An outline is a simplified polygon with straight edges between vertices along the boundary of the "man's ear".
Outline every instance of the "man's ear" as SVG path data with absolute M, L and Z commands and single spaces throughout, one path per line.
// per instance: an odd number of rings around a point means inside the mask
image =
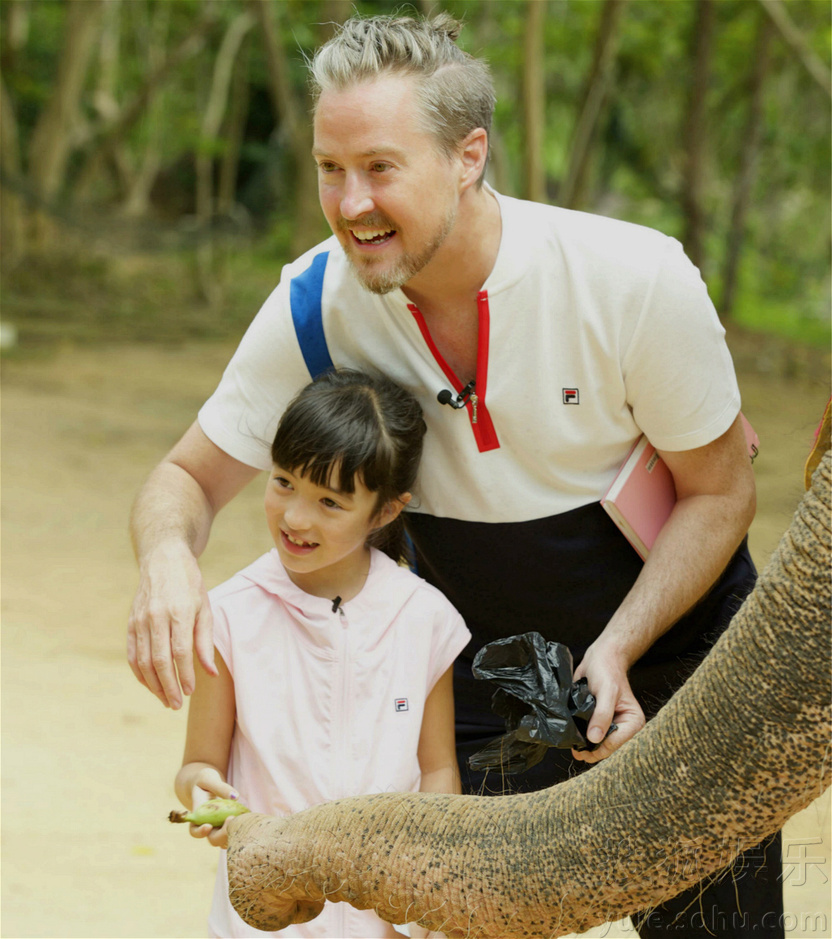
M 389 500 L 381 509 L 376 517 L 377 528 L 382 528 L 396 519 L 412 498 L 412 494 L 409 491 L 401 494 L 395 499 Z
M 488 134 L 484 128 L 475 128 L 461 142 L 459 152 L 463 170 L 461 181 L 462 190 L 469 188 L 479 180 L 483 172 L 488 154 Z

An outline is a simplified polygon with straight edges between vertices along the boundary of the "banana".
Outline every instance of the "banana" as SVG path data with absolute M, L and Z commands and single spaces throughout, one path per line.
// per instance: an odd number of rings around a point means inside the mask
M 191 812 L 179 811 L 171 811 L 169 815 L 169 821 L 177 823 L 191 823 L 198 825 L 209 824 L 216 828 L 220 827 L 228 817 L 237 816 L 250 812 L 248 808 L 238 801 L 229 799 L 215 798 L 204 802 Z

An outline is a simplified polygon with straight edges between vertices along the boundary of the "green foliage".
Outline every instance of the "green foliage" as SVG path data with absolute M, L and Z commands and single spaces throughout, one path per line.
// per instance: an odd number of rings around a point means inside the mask
M 263 243 L 255 251 L 239 248 L 223 254 L 220 262 L 225 286 L 223 301 L 212 309 L 196 292 L 196 260 L 192 251 L 119 255 L 103 251 L 89 253 L 73 248 L 34 258 L 3 280 L 3 316 L 18 325 L 21 354 L 30 354 L 66 341 L 82 344 L 132 342 L 178 343 L 194 340 L 239 340 L 262 303 L 274 287 L 287 257 Z
M 215 140 L 202 139 L 202 120 L 225 30 L 249 7 L 244 0 L 107 0 L 101 26 L 115 42 L 115 60 L 107 66 L 103 42 L 90 63 L 79 118 L 72 131 L 74 151 L 61 197 L 82 219 L 92 200 L 98 218 L 121 218 L 130 184 L 148 155 L 158 161 L 158 176 L 146 215 L 174 219 L 193 211 L 196 154 L 213 156 L 215 184 L 221 162 L 231 151 L 228 120 Z M 735 316 L 742 323 L 822 342 L 828 341 L 830 240 L 830 101 L 776 30 L 770 41 L 771 64 L 763 89 L 763 132 L 747 219 Z M 677 237 L 683 237 L 684 122 L 691 91 L 695 0 L 629 0 L 621 19 L 613 81 L 594 138 L 585 208 L 653 226 Z M 756 0 L 718 0 L 713 55 L 707 89 L 707 154 L 703 203 L 707 231 L 704 273 L 718 302 L 736 184 L 746 147 L 751 83 L 758 32 L 767 13 Z M 288 256 L 292 235 L 295 162 L 285 126 L 275 121 L 268 66 L 259 26 L 247 34 L 239 64 L 247 90 L 245 128 L 237 174 L 237 211 L 264 240 L 252 258 L 265 257 L 272 282 L 277 280 L 276 258 Z M 499 97 L 494 123 L 495 164 L 503 188 L 512 195 L 521 192 L 525 132 L 520 102 L 527 0 L 442 0 L 431 5 L 465 20 L 460 46 L 489 60 Z M 531 0 L 547 4 L 544 30 L 546 113 L 544 165 L 553 202 L 569 164 L 573 133 L 581 109 L 605 0 Z M 8 39 L 11 2 L 0 3 L 3 80 L 16 117 L 24 174 L 30 137 L 54 89 L 69 3 L 82 0 L 39 0 L 27 4 L 28 39 L 14 49 Z M 109 126 L 101 104 L 103 90 L 123 112 L 142 90 L 152 69 L 182 44 L 206 15 L 214 18 L 199 52 L 181 61 L 89 183 L 87 159 Z M 297 103 L 305 107 L 305 56 L 311 55 L 336 5 L 330 0 L 282 0 L 270 5 L 286 45 L 286 66 Z M 829 5 L 811 0 L 790 0 L 784 7 L 813 54 L 829 69 L 832 22 Z M 411 13 L 429 6 L 379 0 L 358 0 L 350 8 L 362 14 Z M 113 320 L 125 322 L 138 315 L 112 309 Z

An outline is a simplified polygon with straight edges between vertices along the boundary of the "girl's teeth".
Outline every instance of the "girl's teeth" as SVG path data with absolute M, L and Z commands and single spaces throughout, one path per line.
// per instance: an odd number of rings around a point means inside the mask
M 298 546 L 305 547 L 311 546 L 312 543 L 296 539 L 291 536 L 287 534 L 286 536 L 289 541 L 294 544 Z

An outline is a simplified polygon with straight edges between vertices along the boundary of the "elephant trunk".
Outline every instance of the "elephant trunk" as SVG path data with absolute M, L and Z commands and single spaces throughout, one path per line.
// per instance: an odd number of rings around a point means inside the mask
M 230 825 L 228 863 L 232 902 L 245 920 L 262 929 L 275 929 L 314 915 L 324 897 L 375 910 L 390 922 L 416 921 L 453 936 L 556 936 L 653 906 L 723 867 L 739 853 L 780 828 L 785 820 L 816 797 L 829 782 L 830 624 L 830 486 L 832 458 L 827 454 L 778 549 L 730 626 L 690 680 L 633 740 L 589 773 L 543 792 L 499 798 L 414 794 L 366 796 L 320 806 L 284 820 L 244 815 Z

